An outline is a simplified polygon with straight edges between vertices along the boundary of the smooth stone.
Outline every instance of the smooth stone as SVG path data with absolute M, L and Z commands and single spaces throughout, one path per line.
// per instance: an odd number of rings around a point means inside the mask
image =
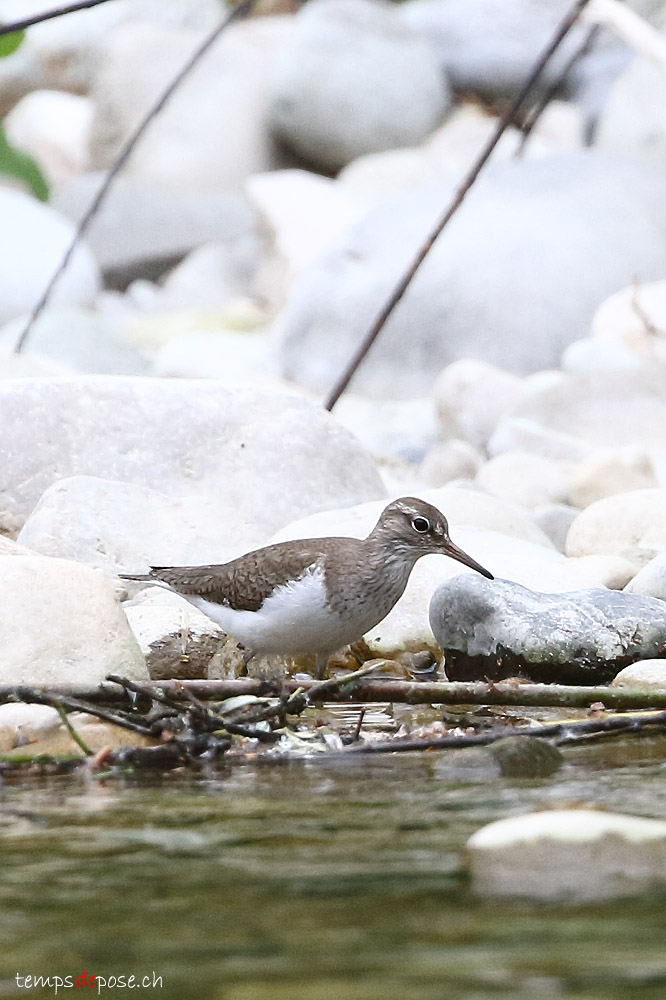
M 100 684 L 108 673 L 116 673 L 136 681 L 146 680 L 148 676 L 143 657 L 107 579 L 99 572 L 71 561 L 28 555 L 0 557 L 0 580 L 3 596 L 0 612 L 0 629 L 3 639 L 0 655 L 0 684 L 51 684 L 71 683 L 83 686 Z
M 530 736 L 509 736 L 490 745 L 489 750 L 496 762 L 503 777 L 530 779 L 548 777 L 560 769 L 564 760 L 562 753 L 555 746 L 544 739 Z
M 413 465 L 423 458 L 427 450 L 437 439 L 437 428 L 430 400 L 426 398 L 381 400 L 364 397 L 351 392 L 344 394 L 335 408 L 335 417 L 343 426 L 347 427 L 378 461 L 395 457 Z
M 556 365 L 566 345 L 586 335 L 594 311 L 603 298 L 629 282 L 637 271 L 648 281 L 662 276 L 666 241 L 663 224 L 664 172 L 642 162 L 610 160 L 588 151 L 492 166 L 480 178 L 442 239 L 436 242 L 372 351 L 372 364 L 362 365 L 354 378 L 355 389 L 375 396 L 412 397 L 432 388 L 434 372 L 462 357 L 481 359 L 519 375 Z M 371 324 L 452 195 L 451 185 L 443 181 L 386 199 L 336 242 L 297 280 L 280 321 L 283 375 L 320 393 L 331 387 L 331 373 L 341 371 Z
M 189 332 L 178 334 L 170 339 L 158 350 L 153 363 L 153 371 L 159 377 L 198 378 L 215 379 L 229 386 L 251 383 L 258 388 L 280 388 L 285 391 L 294 391 L 278 377 L 274 343 L 269 332 L 261 331 L 234 331 L 228 330 L 210 331 L 193 329 Z M 336 420 L 340 418 L 336 410 Z
M 666 551 L 662 551 L 643 566 L 633 577 L 626 587 L 628 592 L 660 599 L 666 602 Z
M 607 449 L 595 452 L 581 462 L 572 470 L 569 480 L 569 499 L 574 506 L 583 509 L 598 501 L 607 497 L 639 490 L 651 489 L 659 486 L 649 456 L 638 448 L 625 447 L 614 451 Z
M 6 135 L 13 147 L 33 157 L 45 176 L 49 184 L 61 183 L 84 172 L 87 167 L 89 129 L 94 111 L 93 103 L 88 97 L 51 90 L 36 90 L 22 98 L 5 119 L 4 124 Z
M 645 360 L 619 343 L 597 338 L 588 337 L 574 342 L 567 347 L 563 353 L 561 361 L 562 371 L 572 374 L 586 377 L 603 375 L 607 372 L 639 371 L 645 368 Z
M 535 522 L 547 536 L 558 551 L 565 553 L 566 538 L 571 525 L 579 513 L 579 509 L 567 504 L 556 503 L 537 506 L 532 513 Z
M 222 249 L 225 259 L 224 271 L 225 291 L 234 282 L 249 280 L 248 268 L 252 267 L 251 256 L 255 252 L 257 237 L 254 215 L 246 198 L 241 192 L 179 187 L 177 198 L 172 187 L 140 178 L 119 176 L 92 221 L 87 234 L 87 241 L 99 263 L 107 288 L 125 289 L 132 281 L 140 278 L 154 280 L 168 272 L 190 252 L 201 246 L 215 244 Z M 85 174 L 55 188 L 52 194 L 52 204 L 64 215 L 75 222 L 80 220 L 105 179 L 104 171 Z
M 130 601 L 124 603 L 123 608 L 133 633 L 145 658 L 150 678 L 154 680 L 173 678 L 208 678 L 208 666 L 228 637 L 213 621 L 178 595 L 157 587 L 150 587 L 141 591 Z
M 565 503 L 569 498 L 569 479 L 571 471 L 571 464 L 526 451 L 506 451 L 491 459 L 482 466 L 477 475 L 477 481 L 481 487 L 493 495 L 510 502 L 532 509 L 544 504 Z
M 487 445 L 489 455 L 494 456 L 510 451 L 528 451 L 555 460 L 574 462 L 582 460 L 594 450 L 594 445 L 579 438 L 572 433 L 562 433 L 550 427 L 544 427 L 536 421 L 525 418 L 508 417 L 500 420 Z
M 405 23 L 431 38 L 456 90 L 466 95 L 475 93 L 490 103 L 513 98 L 529 74 L 536 54 L 544 48 L 568 9 L 565 0 L 465 0 L 413 0 L 401 10 Z M 578 60 L 574 69 L 569 69 L 562 88 L 561 78 L 573 53 L 584 43 L 586 28 L 580 23 L 572 29 L 549 61 L 537 84 L 539 89 L 546 90 L 556 83 L 569 95 L 577 94 L 583 99 L 589 90 L 588 101 L 593 102 L 591 110 L 597 111 L 601 97 L 629 57 L 624 45 L 612 35 L 606 35 Z M 602 91 L 598 98 L 594 90 Z
M 429 40 L 407 28 L 391 4 L 362 0 L 312 0 L 294 17 L 294 31 L 281 51 L 273 72 L 270 122 L 272 130 L 303 159 L 327 170 L 336 171 L 361 154 L 411 145 L 425 138 L 444 118 L 450 107 L 449 87 L 437 56 Z
M 154 746 L 156 741 L 139 734 L 135 733 L 97 718 L 86 713 L 73 713 L 67 717 L 77 734 L 94 754 L 104 750 L 112 752 L 128 748 Z M 24 746 L 20 744 L 6 751 L 7 756 L 17 758 L 50 756 L 85 757 L 85 752 L 72 737 L 65 725 L 60 722 L 58 726 L 42 733 L 37 733 L 34 740 Z
M 624 153 L 630 152 L 652 157 L 663 162 L 666 151 L 666 124 L 662 111 L 666 103 L 666 78 L 661 64 L 643 56 L 636 56 L 614 83 L 602 115 L 596 140 L 601 148 L 608 151 Z
M 566 551 L 568 556 L 583 556 L 597 554 L 622 556 L 640 569 L 666 548 L 666 488 L 640 490 L 619 494 L 596 501 L 581 512 L 572 524 L 567 536 Z
M 477 448 L 485 448 L 498 422 L 515 404 L 520 397 L 524 383 L 518 376 L 480 360 L 472 358 L 463 358 L 443 368 L 434 385 L 432 393 L 441 437 L 445 439 L 458 438 L 468 441 Z
M 255 289 L 260 253 L 260 238 L 256 230 L 248 228 L 234 235 L 230 233 L 227 241 L 220 240 L 206 243 L 190 251 L 182 261 L 160 280 L 158 295 L 158 308 L 165 310 L 196 310 L 200 311 L 224 309 L 232 300 L 251 296 Z
M 666 469 L 666 397 L 663 390 L 665 373 L 658 367 L 649 370 L 631 371 L 611 371 L 585 376 L 561 373 L 558 379 L 543 383 L 532 383 L 518 401 L 510 416 L 499 422 L 489 444 L 491 455 L 506 449 L 509 441 L 516 448 L 516 428 L 539 427 L 546 440 L 555 438 L 573 441 L 570 458 L 574 458 L 576 446 L 580 460 L 598 449 L 618 450 L 626 446 L 641 450 L 650 456 L 657 476 L 661 480 L 662 465 Z M 534 437 L 538 449 L 539 436 L 535 430 Z
M 0 704 L 0 752 L 4 753 L 19 746 L 24 746 L 40 738 L 61 726 L 61 719 L 57 710 L 51 706 L 18 702 Z
M 483 461 L 482 453 L 468 442 L 460 439 L 453 438 L 446 441 L 434 443 L 427 451 L 419 467 L 419 476 L 428 487 L 435 488 L 443 486 L 455 479 L 474 479 Z
M 651 365 L 657 362 L 666 364 L 666 280 L 635 283 L 617 292 L 602 302 L 595 313 L 592 321 L 589 342 L 595 344 L 601 352 L 608 354 L 621 351 L 628 355 L 635 365 Z
M 34 326 L 21 357 L 28 359 L 36 356 L 39 363 L 49 360 L 60 366 L 62 373 L 73 371 L 88 374 L 139 375 L 146 371 L 148 363 L 136 346 L 130 343 L 124 333 L 122 320 L 88 310 L 72 307 L 47 308 Z M 27 315 L 7 323 L 0 330 L 0 349 L 13 350 L 25 326 Z
M 613 680 L 611 685 L 616 687 L 631 686 L 645 687 L 666 690 L 666 662 L 662 659 L 646 659 L 630 665 L 622 669 Z
M 609 682 L 621 668 L 636 660 L 666 655 L 666 605 L 656 600 L 607 589 L 583 589 L 565 593 L 551 594 L 532 590 L 506 579 L 487 581 L 479 575 L 462 574 L 444 582 L 435 592 L 430 603 L 429 618 L 433 633 L 445 655 L 447 676 L 454 680 L 498 679 L 519 675 L 534 681 L 547 683 L 592 684 Z
M 651 891 L 656 885 L 666 882 L 666 822 L 657 820 L 585 809 L 557 809 L 510 817 L 490 824 L 477 831 L 467 842 L 467 853 L 475 891 L 482 896 L 519 897 L 568 903 L 613 899 Z
M 368 210 L 368 199 L 332 179 L 301 169 L 289 169 L 254 175 L 245 182 L 244 190 L 258 217 L 261 231 L 270 236 L 273 260 L 263 264 L 264 269 L 272 268 L 274 284 L 279 291 L 273 291 L 273 297 L 282 305 L 290 290 L 291 282 L 326 249 L 328 245 L 358 222 Z
M 279 156 L 268 125 L 269 81 L 276 55 L 293 30 L 291 17 L 262 17 L 231 25 L 197 65 L 153 122 L 124 169 L 126 177 L 184 190 L 238 190 L 247 176 L 276 167 Z M 92 169 L 104 169 L 110 165 L 143 116 L 181 69 L 188 56 L 203 40 L 203 32 L 146 21 L 118 26 L 107 38 L 105 61 L 97 77 L 93 93 L 96 109 L 91 131 L 90 152 Z
M 59 264 L 74 235 L 74 228 L 70 222 L 51 208 L 18 190 L 0 186 L 0 217 L 2 221 L 2 240 L 0 244 L 0 324 L 30 312 Z M 97 266 L 86 244 L 81 242 L 74 253 L 67 269 L 55 289 L 51 301 L 51 305 L 86 305 L 91 303 L 98 289 L 99 279 Z
M 353 438 L 335 419 L 304 399 L 282 392 L 245 388 L 232 389 L 212 380 L 180 380 L 83 375 L 75 379 L 0 380 L 0 442 L 4 442 L 2 510 L 25 519 L 47 488 L 62 478 L 81 475 L 130 483 L 174 497 L 215 498 L 221 523 L 228 525 L 230 539 L 251 532 L 265 537 L 292 519 L 332 506 L 356 503 L 382 496 L 384 489 L 374 463 Z M 44 435 L 43 426 L 58 426 L 58 435 Z

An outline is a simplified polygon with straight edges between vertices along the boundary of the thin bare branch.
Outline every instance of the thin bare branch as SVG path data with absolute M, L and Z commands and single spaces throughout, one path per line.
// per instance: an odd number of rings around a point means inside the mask
M 78 0 L 78 2 L 68 4 L 37 14 L 32 15 L 9 23 L 4 23 L 0 25 L 0 36 L 24 30 L 36 24 L 71 13 L 86 9 L 92 8 L 108 1 L 109 0 Z
M 200 43 L 183 67 L 166 88 L 144 117 L 126 143 L 109 170 L 104 181 L 77 226 L 72 239 L 63 257 L 34 308 L 16 345 L 15 352 L 20 353 L 25 346 L 28 338 L 38 318 L 48 303 L 57 284 L 68 265 L 74 252 L 108 194 L 115 180 L 131 156 L 135 148 L 154 119 L 159 114 L 175 92 L 221 35 L 232 22 L 245 18 L 251 13 L 258 0 L 241 0 L 229 15 Z
M 576 0 L 554 33 L 550 41 L 537 60 L 518 94 L 499 122 L 493 134 L 471 167 L 446 210 L 424 241 L 412 262 L 395 288 L 323 404 L 324 408 L 330 411 L 343 393 L 417 273 L 435 242 L 461 205 L 506 129 L 515 119 L 543 72 L 544 68 L 578 19 L 590 0 Z
M 588 686 L 503 682 L 414 682 L 391 679 L 366 680 L 348 675 L 342 677 L 339 686 L 322 689 L 316 681 L 277 680 L 273 682 L 249 678 L 213 681 L 201 680 L 178 680 L 148 681 L 136 686 L 143 695 L 156 699 L 167 697 L 172 705 L 181 709 L 189 701 L 186 692 L 194 695 L 196 699 L 219 701 L 243 695 L 260 697 L 301 694 L 308 696 L 308 703 L 327 701 L 363 703 L 391 702 L 414 705 L 484 705 L 533 707 L 587 708 L 601 701 L 606 709 L 621 710 L 666 709 L 666 690 L 635 687 Z M 39 692 L 39 697 L 48 705 L 59 699 L 68 708 L 90 712 L 90 705 L 128 705 L 128 698 L 124 691 L 113 683 L 98 686 L 55 685 Z M 30 700 L 22 697 L 28 689 L 20 685 L 0 686 L 0 704 L 13 701 Z M 386 661 L 386 668 L 394 666 L 390 661 Z

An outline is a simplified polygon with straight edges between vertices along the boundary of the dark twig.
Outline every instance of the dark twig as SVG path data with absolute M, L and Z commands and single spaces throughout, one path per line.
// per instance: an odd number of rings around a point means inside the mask
M 28 703 L 45 704 L 60 710 L 61 707 L 70 711 L 80 711 L 94 716 L 119 727 L 147 736 L 153 736 L 152 728 L 130 718 L 124 713 L 120 713 L 101 708 L 82 700 L 61 695 L 54 695 L 42 690 L 38 690 L 23 686 L 19 686 L 15 688 L 16 693 L 15 700 Z
M 22 351 L 37 320 L 49 301 L 55 287 L 67 267 L 76 248 L 84 236 L 117 177 L 129 159 L 147 129 L 182 83 L 230 24 L 247 16 L 259 0 L 242 0 L 233 10 L 200 44 L 191 55 L 187 62 L 166 88 L 144 117 L 124 146 L 109 170 L 100 188 L 86 211 L 78 223 L 71 241 L 63 257 L 34 308 L 16 345 L 15 354 Z
M 590 52 L 601 30 L 601 26 L 595 23 L 588 31 L 582 43 L 574 52 L 566 63 L 558 77 L 544 92 L 541 97 L 536 103 L 526 118 L 521 128 L 522 134 L 521 140 L 515 152 L 515 157 L 521 157 L 537 123 L 549 105 L 553 101 L 564 84 L 568 76 L 582 58 Z
M 518 94 L 499 122 L 493 134 L 471 167 L 448 207 L 426 238 L 409 267 L 395 288 L 323 404 L 324 408 L 330 411 L 343 393 L 392 313 L 398 305 L 436 240 L 459 208 L 491 155 L 505 130 L 513 122 L 542 73 L 546 65 L 563 40 L 575 24 L 590 0 L 575 0 L 571 8 L 556 30 L 547 46 L 537 60 Z
M 21 31 L 26 29 L 33 25 L 71 13 L 86 9 L 92 8 L 108 1 L 109 0 L 77 0 L 79 1 L 65 5 L 37 14 L 32 15 L 25 18 L 8 23 L 4 23 L 0 25 L 0 37 L 17 31 Z
M 365 754 L 464 748 L 489 745 L 508 736 L 523 737 L 555 738 L 555 742 L 559 744 L 575 742 L 582 737 L 597 734 L 618 735 L 628 732 L 640 732 L 647 728 L 666 728 L 666 711 L 657 713 L 647 713 L 643 716 L 612 716 L 598 720 L 558 723 L 537 728 L 527 727 L 509 730 L 505 727 L 494 729 L 484 733 L 465 736 L 422 738 L 418 739 L 398 739 L 383 743 L 365 744 L 361 746 L 351 746 L 340 753 L 348 754 L 352 753 Z

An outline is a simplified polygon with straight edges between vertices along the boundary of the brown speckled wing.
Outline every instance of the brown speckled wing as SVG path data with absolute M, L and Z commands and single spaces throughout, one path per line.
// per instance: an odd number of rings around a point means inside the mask
M 325 562 L 330 550 L 330 543 L 348 540 L 327 538 L 278 543 L 249 553 L 225 564 L 185 567 L 151 567 L 151 576 L 167 583 L 175 590 L 184 594 L 200 596 L 207 600 L 228 606 L 236 610 L 257 611 L 276 588 L 287 582 L 301 577 L 321 559 Z

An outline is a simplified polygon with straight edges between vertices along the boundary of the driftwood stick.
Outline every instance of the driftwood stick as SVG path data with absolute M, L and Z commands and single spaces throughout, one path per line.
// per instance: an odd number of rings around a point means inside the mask
M 14 696 L 3 699 L 3 701 L 19 701 L 29 703 L 44 704 L 53 707 L 58 711 L 63 710 L 83 712 L 125 729 L 147 736 L 153 736 L 151 728 L 130 718 L 124 713 L 120 713 L 101 708 L 83 699 L 62 694 L 55 694 L 51 691 L 40 689 L 35 689 L 25 686 L 17 686 L 13 688 Z
M 64 725 L 68 731 L 70 736 L 75 743 L 79 746 L 86 756 L 92 756 L 93 752 L 76 730 L 69 719 L 66 711 L 61 702 L 56 702 L 55 706 L 59 714 Z
M 640 716 L 612 716 L 602 719 L 577 722 L 556 723 L 538 728 L 529 727 L 508 729 L 504 727 L 473 735 L 414 739 L 398 739 L 381 743 L 354 745 L 338 753 L 342 755 L 355 754 L 372 754 L 442 749 L 458 749 L 488 745 L 508 737 L 524 737 L 553 738 L 557 744 L 574 743 L 585 737 L 598 734 L 613 735 L 641 732 L 648 728 L 664 729 L 666 725 L 666 712 L 650 712 Z
M 518 94 L 499 122 L 496 129 L 472 165 L 449 205 L 426 237 L 403 276 L 397 284 L 367 333 L 323 403 L 323 407 L 330 411 L 344 392 L 356 371 L 366 356 L 391 315 L 401 300 L 434 244 L 457 211 L 490 157 L 505 130 L 513 123 L 542 74 L 545 67 L 566 36 L 576 23 L 590 0 L 575 0 L 552 36 L 550 41 L 538 58 Z
M 202 701 L 221 701 L 241 695 L 278 696 L 282 693 L 310 695 L 310 703 L 319 700 L 360 703 L 393 702 L 406 704 L 479 705 L 537 707 L 586 708 L 601 701 L 605 708 L 617 710 L 666 709 L 666 690 L 653 690 L 639 687 L 581 686 L 549 684 L 498 682 L 413 682 L 390 679 L 366 681 L 359 679 L 351 692 L 343 689 L 352 676 L 346 675 L 342 689 L 319 689 L 320 699 L 310 694 L 319 682 L 286 680 L 274 682 L 249 678 L 213 681 L 201 680 L 170 680 L 145 682 L 139 686 L 142 694 L 159 701 L 155 694 L 167 696 L 180 710 L 187 702 L 186 691 Z M 46 704 L 52 704 L 54 700 L 77 699 L 76 710 L 92 713 L 91 705 L 127 705 L 127 694 L 113 684 L 86 687 L 60 684 L 38 691 Z M 34 689 L 19 686 L 0 686 L 0 704 L 15 701 L 36 700 L 22 695 Z

